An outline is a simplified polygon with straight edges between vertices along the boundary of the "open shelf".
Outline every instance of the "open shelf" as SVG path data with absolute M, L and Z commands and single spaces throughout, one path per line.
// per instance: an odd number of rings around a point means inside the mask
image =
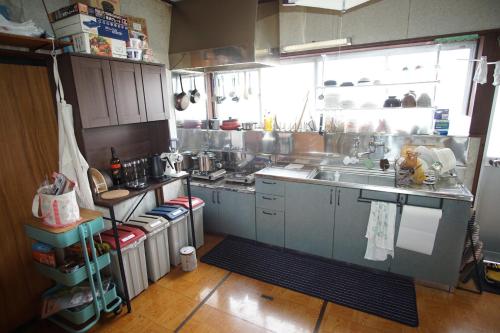
M 365 111 L 370 112 L 375 111 L 392 111 L 403 112 L 416 111 L 421 112 L 436 109 L 433 107 L 410 107 L 406 108 L 400 107 L 391 107 L 369 108 L 329 108 L 325 107 L 327 108 L 319 108 L 315 110 L 318 112 L 341 111 Z
M 41 49 L 48 50 L 52 50 L 52 40 L 50 39 L 33 37 L 4 33 L 0 33 L 0 45 L 20 47 L 28 48 L 31 51 L 35 51 Z M 63 42 L 54 40 L 55 49 L 59 49 L 68 46 L 72 46 L 71 42 Z
M 315 88 L 317 89 L 327 90 L 332 89 L 343 89 L 366 88 L 384 87 L 393 86 L 397 86 L 420 85 L 424 85 L 437 84 L 441 82 L 438 80 L 434 80 L 432 81 L 422 81 L 404 82 L 388 83 L 372 84 L 374 83 L 366 84 L 361 84 L 350 86 L 339 86 L 341 85 L 333 86 L 319 86 Z

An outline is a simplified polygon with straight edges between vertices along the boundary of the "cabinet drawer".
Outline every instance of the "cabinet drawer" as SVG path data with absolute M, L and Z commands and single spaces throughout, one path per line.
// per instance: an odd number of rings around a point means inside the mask
M 360 190 L 360 199 L 371 200 L 377 201 L 377 200 L 397 203 L 399 195 L 396 193 L 385 192 L 379 191 L 364 190 Z
M 262 208 L 274 210 L 279 211 L 284 211 L 284 198 L 282 197 L 270 194 L 256 193 L 256 205 L 258 208 Z
M 257 208 L 256 213 L 256 237 L 257 241 L 277 246 L 284 247 L 284 212 L 280 211 L 276 211 L 268 209 Z
M 284 194 L 284 182 L 272 179 L 261 178 L 257 178 L 259 179 L 256 179 L 256 192 L 268 194 L 271 194 L 283 196 Z

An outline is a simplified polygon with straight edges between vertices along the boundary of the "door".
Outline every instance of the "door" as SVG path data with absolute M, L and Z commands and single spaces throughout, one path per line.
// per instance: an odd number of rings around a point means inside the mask
M 212 232 L 220 233 L 219 222 L 219 206 L 216 200 L 216 195 L 217 191 L 213 189 L 203 187 L 195 186 L 191 186 L 192 195 L 201 198 L 205 203 L 203 210 L 203 218 L 204 230 Z
M 71 64 L 73 72 L 75 86 L 77 93 L 78 104 L 80 116 L 83 128 L 90 128 L 117 125 L 118 121 L 114 96 L 110 65 L 109 61 L 75 56 L 71 58 Z
M 0 201 L 0 222 L 1 226 L 0 239 L 0 332 L 9 332 L 39 315 L 41 293 L 52 284 L 36 271 L 31 255 L 31 241 L 25 234 L 24 225 L 27 221 L 32 220 L 31 205 L 35 192 L 43 179 L 58 167 L 58 132 L 54 96 L 49 79 L 49 72 L 45 66 L 16 65 L 1 63 L 0 68 L 0 98 L 1 102 L 0 141 L 0 168 L 1 172 Z
M 243 193 L 225 190 L 219 190 L 219 199 L 220 205 L 219 210 L 221 227 L 225 233 L 248 239 L 256 240 L 255 221 L 255 195 L 250 193 Z
M 291 249 L 325 257 L 331 258 L 333 247 L 334 223 L 335 195 L 335 188 L 327 186 L 287 182 L 285 186 L 285 247 Z
M 371 204 L 368 199 L 367 202 L 359 201 L 361 194 L 361 190 L 348 188 L 338 188 L 336 200 L 334 235 L 333 248 L 333 259 L 378 269 L 385 270 L 389 270 L 390 259 L 383 261 L 373 261 L 364 259 L 367 244 L 366 233 L 370 211 Z M 383 198 L 374 195 L 372 196 L 367 193 L 362 197 L 367 197 L 374 200 Z M 384 192 L 378 192 L 382 195 Z
M 480 233 L 481 239 L 484 243 L 485 253 L 485 259 L 492 260 L 496 262 L 500 262 L 500 218 L 498 212 L 498 206 L 500 194 L 500 188 L 499 184 L 500 174 L 500 164 L 496 163 L 488 163 L 500 160 L 500 91 L 497 86 L 494 100 L 492 114 L 489 127 L 484 161 L 482 163 L 476 202 L 477 219 L 481 228 Z
M 147 65 L 142 64 L 141 66 L 145 105 L 146 112 L 148 121 L 164 120 L 168 118 L 167 93 L 165 67 L 161 66 Z
M 147 120 L 145 109 L 144 94 L 143 90 L 141 69 L 139 64 L 116 61 L 111 61 L 111 69 L 118 120 L 119 125 L 134 123 L 146 122 Z

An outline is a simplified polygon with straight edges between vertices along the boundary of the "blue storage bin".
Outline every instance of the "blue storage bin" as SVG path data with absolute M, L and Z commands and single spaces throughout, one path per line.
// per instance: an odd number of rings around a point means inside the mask
M 44 230 L 31 225 L 25 225 L 25 229 L 28 236 L 31 238 L 58 248 L 62 248 L 67 247 L 75 243 L 80 242 L 79 229 L 78 227 L 73 228 L 68 231 L 61 233 L 57 233 Z M 84 223 L 91 227 L 92 235 L 101 232 L 104 228 L 103 217 L 99 217 L 95 219 Z M 86 235 L 87 237 L 91 235 Z
M 64 273 L 57 269 L 46 265 L 35 262 L 35 267 L 45 276 L 56 281 L 57 282 L 66 286 L 73 286 L 79 283 L 88 278 L 87 270 L 85 266 L 80 267 L 75 271 L 71 273 Z M 110 264 L 110 255 L 111 254 L 107 253 L 102 255 L 97 258 L 97 265 L 99 270 L 100 270 Z M 93 267 L 91 272 L 95 273 L 95 269 Z

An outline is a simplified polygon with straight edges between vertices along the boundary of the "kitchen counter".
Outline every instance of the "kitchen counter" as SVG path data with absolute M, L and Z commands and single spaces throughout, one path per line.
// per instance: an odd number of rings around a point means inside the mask
M 462 184 L 449 180 L 444 179 L 437 184 L 432 186 L 428 185 L 414 185 L 410 187 L 400 187 L 394 185 L 394 175 L 386 172 L 356 168 L 336 167 L 320 167 L 316 168 L 312 167 L 301 169 L 290 169 L 272 166 L 261 170 L 255 173 L 255 177 L 262 177 L 280 180 L 341 187 L 397 193 L 411 195 L 416 195 L 473 202 L 473 194 Z M 340 180 L 336 182 L 333 178 L 327 179 L 316 179 L 315 177 L 320 173 L 326 170 L 331 173 L 338 171 L 341 175 L 357 176 L 369 180 L 372 176 L 376 180 L 384 180 L 382 181 L 367 182 L 342 181 L 342 176 Z
M 244 193 L 255 193 L 255 187 L 253 184 L 249 186 L 244 184 L 239 184 L 227 182 L 225 178 L 215 181 L 211 181 L 193 178 L 192 178 L 191 182 L 191 186 L 195 186 L 214 189 L 221 189 Z

